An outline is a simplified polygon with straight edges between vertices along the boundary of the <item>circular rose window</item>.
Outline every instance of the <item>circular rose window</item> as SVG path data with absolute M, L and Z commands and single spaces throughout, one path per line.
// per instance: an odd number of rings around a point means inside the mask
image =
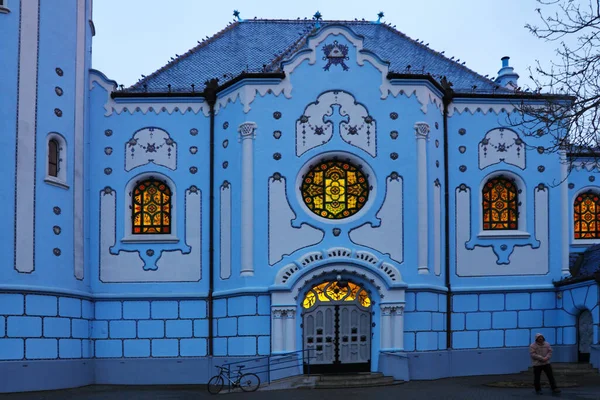
M 326 219 L 341 219 L 349 217 L 360 211 L 367 202 L 369 193 L 369 186 L 366 176 L 354 165 L 348 161 L 326 160 L 320 162 L 309 170 L 302 180 L 301 192 L 304 204 L 315 214 Z

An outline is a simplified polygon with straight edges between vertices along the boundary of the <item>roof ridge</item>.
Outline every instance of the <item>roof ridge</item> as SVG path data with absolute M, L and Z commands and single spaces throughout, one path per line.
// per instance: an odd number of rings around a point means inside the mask
M 443 54 L 429 47 L 424 45 L 402 32 L 396 29 L 388 24 L 382 23 L 381 25 L 385 26 L 389 30 L 394 33 L 408 40 L 436 56 L 445 60 L 446 60 L 468 72 L 486 81 L 487 81 L 493 85 L 497 85 L 497 83 L 490 79 L 486 77 L 471 69 L 465 65 L 458 63 L 458 62 L 447 57 Z
M 157 70 L 137 82 L 126 89 L 127 90 L 134 90 L 142 88 L 145 83 L 149 80 L 153 78 L 160 73 L 170 68 L 181 61 L 197 51 L 213 42 L 219 37 L 239 24 L 238 20 L 233 22 L 234 23 L 229 24 L 223 29 L 207 39 L 201 42 L 199 40 L 197 45 L 175 59 L 170 61 Z
M 283 51 L 270 62 L 267 67 L 269 69 L 274 67 L 290 54 L 294 53 L 297 50 L 302 47 L 306 43 L 309 36 L 314 33 L 314 27 L 311 29 L 307 29 L 305 33 L 299 37 L 299 39 L 294 42 L 287 48 Z
M 250 22 L 266 22 L 299 23 L 316 23 L 317 21 L 311 17 L 312 18 L 306 17 L 303 20 L 300 16 L 296 19 L 283 19 L 277 18 L 273 19 L 265 18 L 255 18 L 249 19 L 242 19 L 239 23 Z M 318 21 L 321 23 L 349 23 L 372 24 L 380 24 L 376 22 L 363 19 L 361 20 L 357 19 L 351 20 L 324 20 L 322 19 Z

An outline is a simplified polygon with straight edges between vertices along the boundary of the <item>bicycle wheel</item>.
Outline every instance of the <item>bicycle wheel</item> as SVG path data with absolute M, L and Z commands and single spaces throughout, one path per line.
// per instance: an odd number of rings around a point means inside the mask
M 211 378 L 208 383 L 207 388 L 209 393 L 214 394 L 218 394 L 222 389 L 224 384 L 224 380 L 220 375 L 216 375 Z
M 260 379 L 256 374 L 252 373 L 246 373 L 241 376 L 239 381 L 239 385 L 241 389 L 245 392 L 252 392 L 257 390 L 260 385 Z

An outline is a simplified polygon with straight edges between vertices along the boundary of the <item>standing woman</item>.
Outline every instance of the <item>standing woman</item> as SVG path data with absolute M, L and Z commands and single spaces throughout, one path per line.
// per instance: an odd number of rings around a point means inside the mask
M 535 341 L 528 347 L 534 370 L 534 383 L 536 394 L 542 394 L 540 380 L 542 371 L 544 371 L 549 381 L 553 393 L 560 393 L 561 391 L 557 388 L 550 362 L 552 354 L 552 349 L 549 343 L 545 341 L 544 335 L 537 333 L 535 336 Z

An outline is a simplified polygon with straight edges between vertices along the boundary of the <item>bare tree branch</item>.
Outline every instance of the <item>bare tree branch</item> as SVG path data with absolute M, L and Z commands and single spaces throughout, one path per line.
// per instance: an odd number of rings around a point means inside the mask
M 553 145 L 543 150 L 547 152 L 565 150 L 569 153 L 593 158 L 599 166 L 600 140 L 598 131 L 600 121 L 600 0 L 537 0 L 540 6 L 536 10 L 540 18 L 538 25 L 529 24 L 525 26 L 533 35 L 542 40 L 558 43 L 556 51 L 557 59 L 544 66 L 538 61 L 536 66 L 530 69 L 530 78 L 536 86 L 531 91 L 540 95 L 540 102 L 522 101 L 517 107 L 520 119 L 515 124 L 520 125 L 525 136 L 549 137 Z M 571 96 L 570 101 L 566 101 L 565 95 Z

